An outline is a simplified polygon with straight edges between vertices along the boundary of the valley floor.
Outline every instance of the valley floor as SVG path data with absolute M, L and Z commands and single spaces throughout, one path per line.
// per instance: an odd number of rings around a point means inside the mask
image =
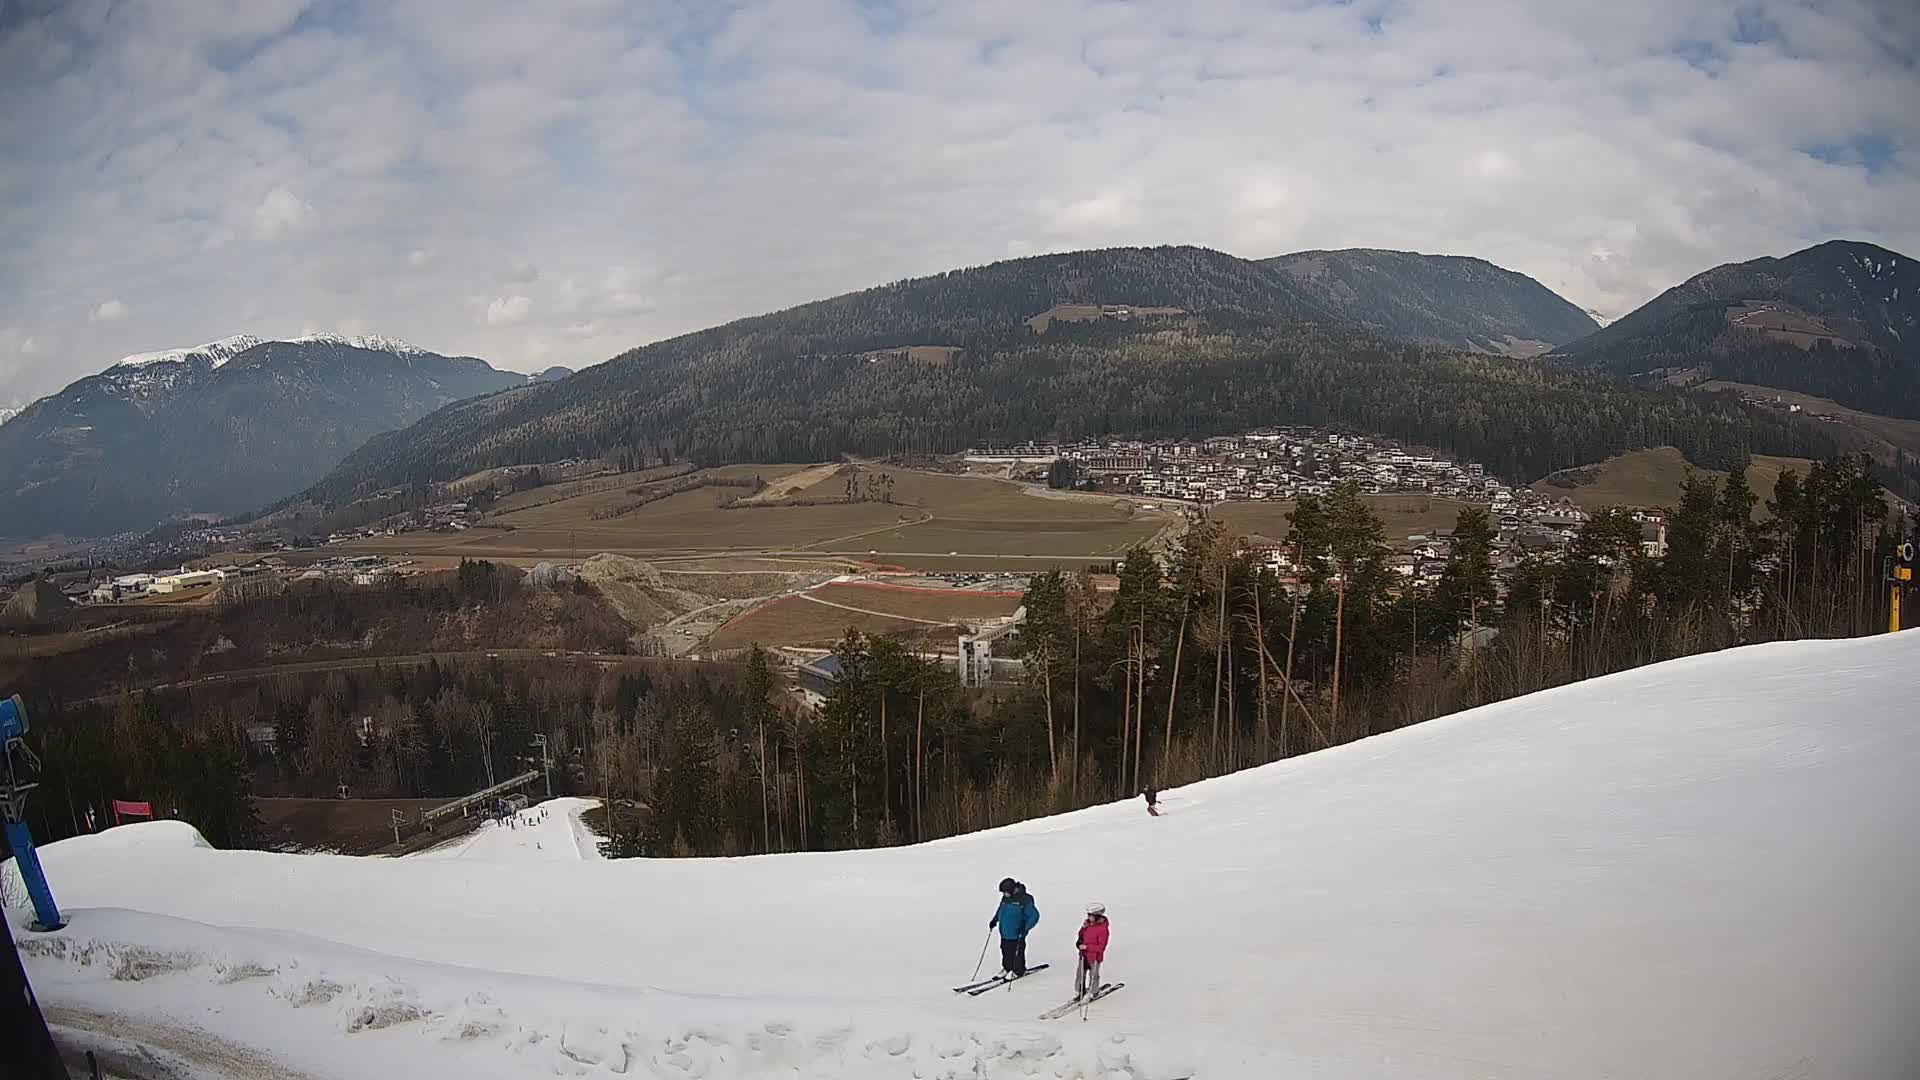
M 1912 721 L 1920 631 L 1868 639 L 1767 645 L 1676 661 L 1530 696 L 1165 794 L 1158 819 L 1132 801 L 908 848 L 726 859 L 597 861 L 570 799 L 426 857 L 379 859 L 208 850 L 179 822 L 141 824 L 47 846 L 43 862 L 72 925 L 55 935 L 18 934 L 36 990 L 49 1007 L 203 1032 L 303 1077 L 642 1076 L 1276 1078 L 1888 1077 L 1915 1075 L 1920 1044 L 1910 1011 L 1920 992 L 1920 863 L 1907 856 L 1920 818 L 1920 730 Z M 1054 968 L 976 999 L 953 995 L 980 955 L 998 879 L 1011 875 L 1030 885 L 1043 915 L 1028 952 Z M 1105 975 L 1128 985 L 1078 1019 L 1035 1019 L 1069 995 L 1079 909 L 1103 900 L 1114 922 Z

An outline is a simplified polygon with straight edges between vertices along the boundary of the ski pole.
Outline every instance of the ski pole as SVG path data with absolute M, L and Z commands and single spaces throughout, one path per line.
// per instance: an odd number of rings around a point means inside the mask
M 992 939 L 993 932 L 993 928 L 989 927 L 989 932 L 986 938 L 983 942 L 983 946 L 973 974 L 970 978 L 970 981 L 977 979 L 979 971 L 983 965 L 985 956 Z

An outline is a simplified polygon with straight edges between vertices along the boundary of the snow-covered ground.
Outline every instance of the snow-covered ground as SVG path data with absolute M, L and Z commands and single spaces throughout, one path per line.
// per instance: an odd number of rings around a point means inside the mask
M 56 935 L 19 934 L 40 997 L 65 1015 L 118 1015 L 130 1030 L 185 1026 L 269 1053 L 292 1075 L 446 1077 L 605 1076 L 1276 1078 L 1894 1078 L 1920 1075 L 1920 857 L 1920 631 L 1862 640 L 1769 645 L 1674 662 L 1555 690 L 1166 794 L 1164 816 L 1148 818 L 1138 800 L 912 848 L 720 860 L 596 861 L 565 857 L 579 803 L 562 804 L 526 830 L 486 831 L 455 852 L 399 860 L 207 850 L 176 823 L 130 826 L 44 848 L 44 864 L 73 925 Z M 974 969 L 1002 876 L 1028 882 L 1043 914 L 1029 953 L 1054 969 L 975 999 L 950 993 Z M 1076 912 L 1094 898 L 1107 903 L 1114 927 L 1106 975 L 1128 986 L 1092 1007 L 1089 1021 L 1034 1019 L 1069 994 Z
M 462 859 L 479 861 L 546 862 L 601 861 L 597 837 L 580 819 L 580 814 L 599 805 L 599 799 L 561 797 L 518 812 L 504 822 L 486 821 L 472 832 L 445 844 L 408 857 L 414 859 Z

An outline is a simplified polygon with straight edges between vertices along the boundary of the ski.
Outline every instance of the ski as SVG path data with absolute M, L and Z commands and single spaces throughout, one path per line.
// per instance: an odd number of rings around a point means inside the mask
M 1062 1005 L 1041 1014 L 1038 1018 L 1048 1020 L 1064 1017 L 1076 1009 L 1081 1008 L 1094 1002 L 1123 987 L 1126 983 L 1109 983 L 1103 985 L 1091 995 L 1083 998 L 1077 997 Z
M 1043 963 L 1029 967 L 1023 975 L 1017 976 L 1000 976 L 981 984 L 971 987 L 956 988 L 958 992 L 964 992 L 971 996 L 977 996 L 1045 969 L 1051 965 Z
M 1005 980 L 1004 972 L 988 979 L 952 988 L 955 993 L 964 993 L 978 988 L 991 986 Z

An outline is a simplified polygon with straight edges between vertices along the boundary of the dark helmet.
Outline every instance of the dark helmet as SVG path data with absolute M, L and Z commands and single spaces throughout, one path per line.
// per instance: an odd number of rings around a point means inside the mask
M 1016 891 L 1019 887 L 1018 883 L 1013 879 L 1009 877 L 1002 880 L 999 884 L 999 891 L 1004 894 L 1010 894 Z

